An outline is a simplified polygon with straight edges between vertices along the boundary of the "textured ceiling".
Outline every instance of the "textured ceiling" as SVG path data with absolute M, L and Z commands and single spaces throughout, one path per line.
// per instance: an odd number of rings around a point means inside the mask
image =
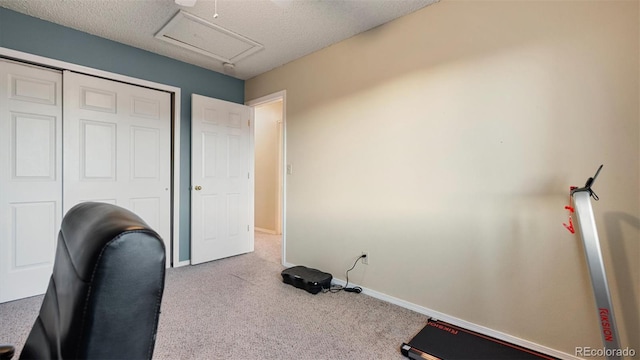
M 182 61 L 225 74 L 222 62 L 159 40 L 153 36 L 181 9 L 264 45 L 264 49 L 236 63 L 232 72 L 227 71 L 231 76 L 246 80 L 308 54 L 434 3 L 439 0 L 217 0 L 218 17 L 214 18 L 215 11 L 214 0 L 197 0 L 195 7 L 183 7 L 175 4 L 174 0 L 0 0 L 0 6 L 35 17 Z

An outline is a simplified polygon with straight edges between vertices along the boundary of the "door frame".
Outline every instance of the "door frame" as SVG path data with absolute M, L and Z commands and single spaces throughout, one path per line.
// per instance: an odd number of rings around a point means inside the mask
M 255 107 L 280 100 L 282 101 L 282 125 L 280 128 L 280 137 L 281 139 L 279 153 L 280 157 L 278 173 L 280 178 L 281 185 L 278 190 L 278 218 L 277 220 L 281 228 L 282 240 L 281 259 L 282 265 L 286 266 L 287 262 L 286 257 L 286 181 L 286 168 L 285 164 L 287 164 L 286 151 L 286 90 L 282 90 L 277 92 L 270 94 L 251 100 L 245 101 L 245 105 L 250 106 L 255 109 Z
M 171 245 L 170 253 L 167 257 L 171 260 L 171 266 L 176 267 L 188 265 L 189 261 L 180 262 L 179 257 L 179 245 L 180 183 L 180 119 L 181 89 L 177 87 L 127 76 L 58 60 L 2 47 L 0 47 L 0 57 L 21 62 L 52 68 L 59 70 L 68 70 L 84 74 L 144 87 L 150 88 L 167 92 L 171 94 L 172 120 L 171 178 L 172 178 L 171 211 L 172 226 L 171 237 L 168 241 Z

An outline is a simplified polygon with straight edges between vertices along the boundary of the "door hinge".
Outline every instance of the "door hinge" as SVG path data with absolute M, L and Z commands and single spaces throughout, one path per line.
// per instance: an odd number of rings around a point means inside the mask
M 248 179 L 250 179 L 250 173 L 248 173 Z
M 250 231 L 250 225 L 247 225 L 247 231 Z
M 247 120 L 248 127 L 250 127 L 250 120 L 251 119 Z

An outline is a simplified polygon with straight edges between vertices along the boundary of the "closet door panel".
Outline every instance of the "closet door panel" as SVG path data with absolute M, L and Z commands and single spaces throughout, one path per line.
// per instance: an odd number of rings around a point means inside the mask
M 76 73 L 64 71 L 64 213 L 79 202 L 92 201 L 110 202 L 133 211 L 158 232 L 165 241 L 166 249 L 170 249 L 171 221 L 171 98 L 169 93 Z
M 62 216 L 62 76 L 60 72 L 0 59 L 0 303 L 44 293 L 52 272 L 56 241 Z

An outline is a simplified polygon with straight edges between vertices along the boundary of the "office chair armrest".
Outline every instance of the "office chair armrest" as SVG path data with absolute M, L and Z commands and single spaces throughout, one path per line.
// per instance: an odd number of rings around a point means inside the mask
M 15 347 L 10 345 L 0 345 L 0 360 L 11 360 L 14 355 L 15 351 Z

